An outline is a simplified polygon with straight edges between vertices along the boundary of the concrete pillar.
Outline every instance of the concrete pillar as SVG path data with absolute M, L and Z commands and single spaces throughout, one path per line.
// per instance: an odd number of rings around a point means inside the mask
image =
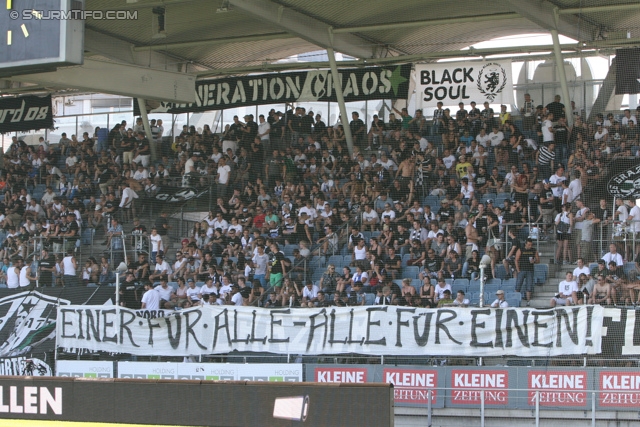
M 152 137 L 145 101 L 143 98 L 137 98 L 137 100 L 146 135 L 149 142 L 151 156 L 151 160 L 153 161 L 157 160 L 157 149 L 156 144 Z
M 567 126 L 570 127 L 573 122 L 573 117 L 571 111 L 571 101 L 569 94 L 566 75 L 565 68 L 560 46 L 558 32 L 556 29 L 551 30 L 556 65 L 560 81 L 562 93 L 562 102 L 565 106 L 567 121 Z M 555 121 L 558 118 L 554 118 Z
M 330 67 L 334 83 L 334 86 L 339 107 L 340 114 L 342 118 L 342 124 L 344 129 L 348 150 L 352 156 L 354 150 L 353 139 L 349 125 L 350 121 L 346 108 L 343 95 L 341 82 L 338 71 L 335 59 L 335 54 L 333 48 L 328 48 L 326 49 L 330 64 Z

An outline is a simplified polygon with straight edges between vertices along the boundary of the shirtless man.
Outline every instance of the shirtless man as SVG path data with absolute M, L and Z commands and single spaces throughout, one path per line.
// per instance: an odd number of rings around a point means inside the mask
M 400 164 L 396 173 L 396 177 L 400 182 L 402 187 L 408 186 L 410 192 L 413 192 L 415 163 L 415 159 L 414 156 L 407 156 Z
M 472 252 L 478 249 L 478 242 L 479 240 L 477 231 L 473 225 L 473 217 L 469 217 L 467 226 L 465 228 L 465 234 L 467 239 L 465 255 L 465 259 L 471 258 Z
M 611 299 L 611 288 L 610 284 L 605 281 L 603 275 L 598 275 L 594 287 L 593 291 L 588 301 L 588 304 L 600 304 L 604 303 L 610 305 L 612 300 Z

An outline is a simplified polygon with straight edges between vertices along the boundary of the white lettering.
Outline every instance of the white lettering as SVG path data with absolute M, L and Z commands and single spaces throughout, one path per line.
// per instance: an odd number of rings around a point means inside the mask
M 568 374 L 531 374 L 531 387 L 538 389 L 540 388 L 545 389 L 581 389 L 585 388 L 585 375 L 583 374 L 572 375 Z
M 506 374 L 502 373 L 454 373 L 454 387 L 496 388 L 506 388 Z

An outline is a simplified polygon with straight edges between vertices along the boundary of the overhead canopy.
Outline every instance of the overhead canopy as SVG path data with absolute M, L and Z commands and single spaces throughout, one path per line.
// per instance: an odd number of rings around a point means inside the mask
M 401 2 L 325 0 L 306 1 L 284 0 L 86 0 L 86 10 L 125 10 L 137 13 L 137 19 L 119 20 L 86 20 L 85 57 L 93 60 L 148 68 L 157 72 L 180 72 L 203 78 L 252 72 L 301 68 L 298 64 L 281 64 L 282 60 L 293 55 L 314 52 L 330 47 L 343 54 L 368 63 L 413 62 L 457 55 L 459 50 L 479 42 L 505 36 L 535 33 L 547 33 L 552 29 L 581 42 L 564 48 L 578 51 L 585 47 L 610 48 L 640 44 L 640 3 L 628 0 L 504 0 L 454 2 L 439 0 L 405 0 Z M 0 93 L 28 91 L 28 83 L 34 83 L 33 91 L 87 90 L 86 84 L 76 88 L 72 78 L 42 79 L 36 74 L 20 78 L 22 89 L 16 83 L 0 84 Z M 305 58 L 315 63 L 303 65 L 311 68 L 324 66 L 327 56 L 319 54 L 317 58 Z M 96 91 L 117 93 L 97 85 Z M 465 55 L 478 56 L 472 51 L 465 51 Z M 164 31 L 159 19 L 164 16 Z

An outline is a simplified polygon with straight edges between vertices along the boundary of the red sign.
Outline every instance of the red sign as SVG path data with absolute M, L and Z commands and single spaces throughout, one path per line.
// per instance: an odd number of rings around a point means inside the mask
M 508 404 L 508 371 L 504 370 L 453 370 L 451 373 L 452 395 L 451 399 L 453 404 L 480 404 L 482 400 L 482 392 L 484 392 L 484 400 L 485 404 L 498 405 L 504 405 Z
M 600 372 L 600 383 L 599 403 L 602 406 L 617 407 L 638 407 L 640 404 L 640 375 L 632 372 Z
M 529 389 L 538 390 L 539 401 L 541 406 L 585 406 L 587 398 L 585 390 L 587 389 L 587 376 L 586 372 L 566 371 L 528 371 L 528 385 Z M 536 404 L 536 391 L 529 391 L 528 396 L 529 404 L 533 406 Z
M 437 370 L 400 369 L 393 368 L 385 368 L 383 371 L 383 382 L 394 384 L 394 394 L 395 402 L 416 403 L 428 403 L 429 393 L 431 391 L 431 400 L 435 403 L 437 391 L 436 390 L 438 378 L 438 374 Z
M 333 383 L 367 383 L 367 376 L 368 368 L 340 368 L 316 368 L 314 373 L 316 382 Z

